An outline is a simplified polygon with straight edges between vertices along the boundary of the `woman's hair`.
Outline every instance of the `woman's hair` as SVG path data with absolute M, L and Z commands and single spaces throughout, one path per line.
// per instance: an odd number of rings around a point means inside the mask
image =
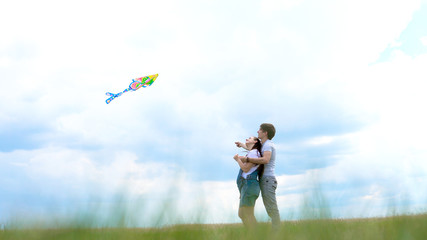
M 255 139 L 255 143 L 251 150 L 256 149 L 261 157 L 262 157 L 262 151 L 261 153 L 262 145 L 261 140 L 259 138 L 255 137 L 252 137 Z
M 252 146 L 252 151 L 253 149 L 257 149 L 257 150 L 259 154 L 259 156 L 263 157 L 262 156 L 262 144 L 260 139 L 255 137 L 254 136 L 255 141 L 256 141 L 253 147 Z M 258 168 L 258 174 L 259 180 L 262 176 L 264 171 L 264 164 L 260 164 L 260 166 Z

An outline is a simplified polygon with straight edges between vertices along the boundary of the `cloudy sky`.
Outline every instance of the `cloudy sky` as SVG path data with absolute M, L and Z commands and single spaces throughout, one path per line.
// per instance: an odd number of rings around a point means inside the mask
M 391 211 L 412 212 L 426 211 L 427 157 L 427 113 L 425 109 L 427 80 L 427 0 L 366 1 L 310 0 L 217 1 L 173 0 L 145 1 L 42 1 L 3 1 L 0 5 L 0 173 L 0 222 L 8 222 L 17 216 L 31 216 L 35 219 L 111 207 L 115 204 L 136 213 L 130 224 L 146 226 L 163 222 L 237 222 L 238 192 L 234 181 L 239 168 L 232 158 L 235 153 L 245 154 L 232 143 L 256 134 L 260 123 L 269 122 L 276 126 L 277 165 L 276 172 L 279 182 L 277 194 L 282 220 L 302 218 L 304 210 L 315 210 L 326 201 L 331 217 L 358 217 L 381 216 Z M 105 92 L 122 92 L 134 78 L 156 73 L 160 75 L 151 87 L 126 94 L 107 105 Z M 259 220 L 268 220 L 260 198 L 255 209 Z M 115 218 L 113 213 L 104 218 Z

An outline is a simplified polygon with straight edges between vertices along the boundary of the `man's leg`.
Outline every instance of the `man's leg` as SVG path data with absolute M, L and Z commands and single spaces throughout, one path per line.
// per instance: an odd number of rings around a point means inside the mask
M 267 176 L 263 176 L 260 182 L 261 193 L 264 204 L 264 205 L 268 214 L 272 220 L 272 228 L 275 230 L 279 230 L 280 226 L 280 216 L 278 208 L 276 199 L 276 195 L 277 181 L 275 177 Z

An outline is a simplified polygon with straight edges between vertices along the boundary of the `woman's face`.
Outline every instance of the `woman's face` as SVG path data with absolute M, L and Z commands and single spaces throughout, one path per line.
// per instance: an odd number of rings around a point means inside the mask
M 248 137 L 250 138 L 246 139 L 246 144 L 255 144 L 256 142 L 255 137 Z

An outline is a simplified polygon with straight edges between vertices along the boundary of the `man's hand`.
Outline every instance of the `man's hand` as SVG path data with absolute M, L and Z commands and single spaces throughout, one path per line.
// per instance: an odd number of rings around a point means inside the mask
M 233 157 L 234 159 L 235 160 L 237 161 L 239 157 L 239 155 L 237 154 Z

